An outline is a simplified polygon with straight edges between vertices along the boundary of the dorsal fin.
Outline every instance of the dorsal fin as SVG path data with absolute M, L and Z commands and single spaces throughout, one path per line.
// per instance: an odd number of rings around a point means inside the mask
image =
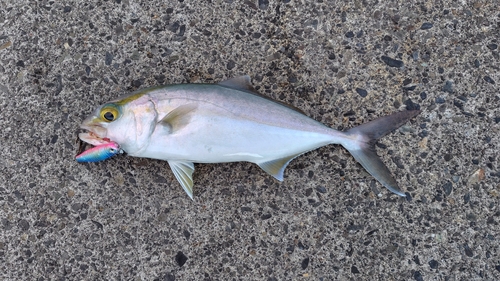
M 256 91 L 251 84 L 251 79 L 248 75 L 245 75 L 236 77 L 217 83 L 220 85 L 222 85 L 230 88 L 237 89 L 254 93 L 258 93 Z
M 224 81 L 218 83 L 218 84 L 226 87 L 243 91 L 260 97 L 277 103 L 300 113 L 306 115 L 302 110 L 292 105 L 279 101 L 275 100 L 271 98 L 261 94 L 255 90 L 251 84 L 251 79 L 247 74 L 242 76 L 235 77 Z

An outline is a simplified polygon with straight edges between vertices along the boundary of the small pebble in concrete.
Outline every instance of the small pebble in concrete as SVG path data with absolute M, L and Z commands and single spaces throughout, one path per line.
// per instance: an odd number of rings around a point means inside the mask
M 486 46 L 491 50 L 496 50 L 498 46 L 497 44 L 493 43 L 489 44 Z
M 180 267 L 181 267 L 185 264 L 188 259 L 180 250 L 175 257 L 175 260 Z
M 404 65 L 403 61 L 394 59 L 390 57 L 386 56 L 382 56 L 381 59 L 384 63 L 391 67 L 395 67 L 399 68 L 404 66 Z
M 308 267 L 309 263 L 309 258 L 304 258 L 306 259 L 302 260 L 301 264 L 301 268 L 304 270 Z
M 362 97 L 366 97 L 368 93 L 365 89 L 360 88 L 356 88 L 356 92 Z
M 430 29 L 433 27 L 433 23 L 427 22 L 426 22 L 422 24 L 420 28 L 421 30 L 425 30 Z
M 111 65 L 111 64 L 113 60 L 113 56 L 110 52 L 106 52 L 105 55 L 105 64 L 107 65 Z
M 489 76 L 484 76 L 484 77 L 483 79 L 487 82 L 491 84 L 495 84 L 495 81 Z
M 454 92 L 453 87 L 453 82 L 451 81 L 446 81 L 444 86 L 443 87 L 443 91 L 445 92 L 452 93 Z

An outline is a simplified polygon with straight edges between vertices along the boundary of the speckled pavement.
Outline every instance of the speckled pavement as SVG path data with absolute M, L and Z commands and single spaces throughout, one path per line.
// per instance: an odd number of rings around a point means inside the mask
M 500 139 L 500 15 L 498 1 L 345 1 L 190 1 L 141 1 L 123 0 L 91 1 L 0 1 L 0 274 L 2 280 L 437 280 L 500 280 L 500 175 L 498 154 Z M 286 170 L 284 183 L 280 183 L 251 163 L 196 164 L 194 202 L 189 199 L 176 181 L 166 162 L 121 156 L 94 164 L 77 164 L 74 158 L 77 149 L 76 132 L 80 122 L 98 105 L 139 88 L 168 83 L 214 83 L 243 74 L 251 75 L 253 85 L 263 94 L 299 107 L 312 117 L 336 129 L 346 129 L 398 110 L 421 108 L 422 114 L 379 142 L 377 150 L 409 197 L 405 199 L 391 194 L 363 170 L 342 147 L 330 145 L 296 158 Z

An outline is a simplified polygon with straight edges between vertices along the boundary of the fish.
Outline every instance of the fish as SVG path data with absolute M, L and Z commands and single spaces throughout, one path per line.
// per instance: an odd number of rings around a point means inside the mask
M 117 154 L 121 152 L 119 145 L 113 141 L 108 143 L 100 144 L 79 154 L 75 157 L 76 161 L 80 163 L 93 162 L 97 162 L 106 160 Z
M 157 159 L 167 161 L 175 177 L 189 197 L 193 199 L 193 181 L 194 163 L 252 162 L 279 181 L 283 181 L 285 168 L 295 158 L 305 153 L 330 144 L 337 144 L 343 146 L 365 170 L 390 191 L 402 197 L 407 196 L 399 187 L 391 172 L 377 155 L 374 146 L 377 140 L 396 129 L 420 113 L 420 110 L 407 110 L 393 113 L 345 131 L 335 130 L 309 117 L 297 108 L 260 94 L 252 87 L 250 77 L 246 75 L 215 83 L 173 84 L 146 88 L 118 98 L 99 106 L 82 123 L 80 127 L 82 131 L 78 136 L 82 141 L 97 146 L 111 142 L 118 144 L 120 148 L 130 156 Z

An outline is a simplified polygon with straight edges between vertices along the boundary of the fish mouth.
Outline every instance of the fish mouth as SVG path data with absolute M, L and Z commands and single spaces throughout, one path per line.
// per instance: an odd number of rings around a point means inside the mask
M 78 145 L 77 156 L 83 152 L 93 147 L 98 146 L 105 144 L 111 143 L 112 141 L 108 138 L 104 137 L 100 137 L 97 133 L 93 131 L 90 127 L 82 126 L 77 132 L 77 141 Z
M 79 139 L 84 142 L 90 144 L 94 146 L 98 146 L 103 144 L 107 144 L 111 142 L 113 142 L 108 138 L 99 137 L 95 132 L 91 131 L 85 131 L 83 132 L 79 132 L 78 135 Z
M 100 126 L 91 126 L 84 124 L 83 124 L 77 132 L 78 136 L 79 139 L 84 142 L 90 144 L 94 146 L 97 146 L 109 143 L 113 141 L 106 137 L 104 137 L 106 134 L 106 129 Z

